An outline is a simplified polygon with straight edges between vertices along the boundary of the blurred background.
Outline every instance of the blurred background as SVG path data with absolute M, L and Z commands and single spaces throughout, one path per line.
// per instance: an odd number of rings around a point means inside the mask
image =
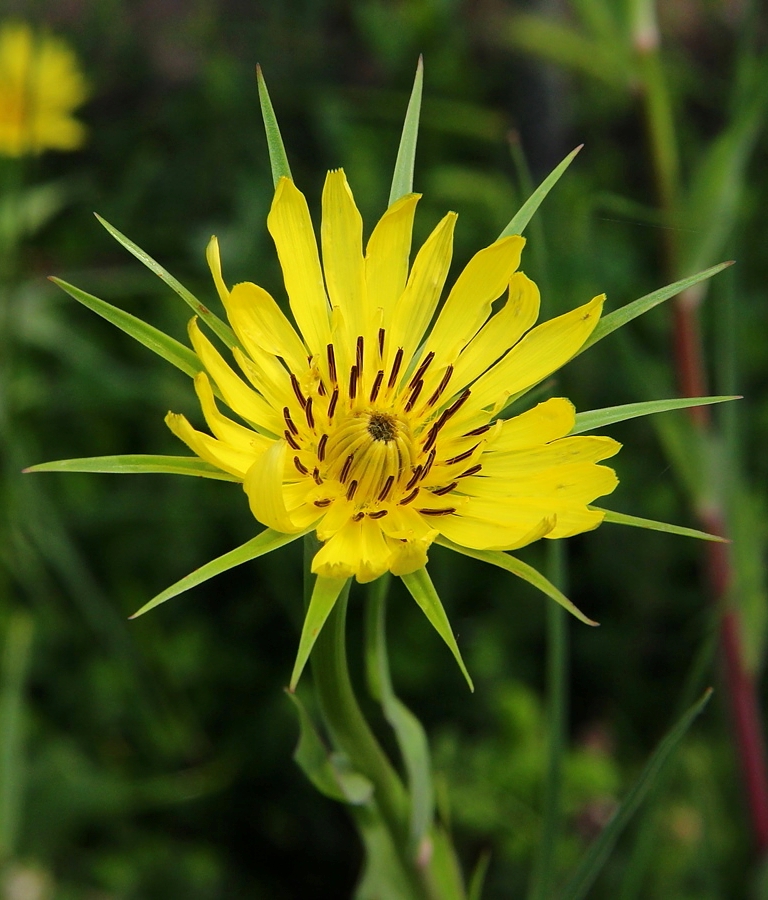
M 759 0 L 665 0 L 654 22 L 652 4 L 635 0 L 463 0 L 3 0 L 0 22 L 23 21 L 68 43 L 87 81 L 87 99 L 75 114 L 87 130 L 78 149 L 2 156 L 0 299 L 0 856 L 3 900 L 350 897 L 362 858 L 344 809 L 319 796 L 290 759 L 299 729 L 285 694 L 301 621 L 301 550 L 296 544 L 216 579 L 133 623 L 126 617 L 170 583 L 256 533 L 244 496 L 234 485 L 165 476 L 19 474 L 23 465 L 106 453 L 184 453 L 162 422 L 168 408 L 199 418 L 189 380 L 46 282 L 55 274 L 185 340 L 188 311 L 168 289 L 110 238 L 91 214 L 98 211 L 207 302 L 217 303 L 203 253 L 210 234 L 219 236 L 227 281 L 254 280 L 282 297 L 279 268 L 264 224 L 273 191 L 253 68 L 262 64 L 295 176 L 315 213 L 326 169 L 344 166 L 369 231 L 386 204 L 399 134 L 419 52 L 427 73 L 414 188 L 422 193 L 416 244 L 449 208 L 459 212 L 454 269 L 497 236 L 535 184 L 578 143 L 586 145 L 530 226 L 523 268 L 540 283 L 547 317 L 607 292 L 609 310 L 724 258 L 739 262 L 687 301 L 700 315 L 706 393 L 741 393 L 745 399 L 698 420 L 677 412 L 609 428 L 626 446 L 615 462 L 622 483 L 607 507 L 695 527 L 723 527 L 737 541 L 717 559 L 698 541 L 610 525 L 567 542 L 569 595 L 601 628 L 570 623 L 570 722 L 565 774 L 565 827 L 555 862 L 562 881 L 611 814 L 678 711 L 711 683 L 717 693 L 612 856 L 592 895 L 596 898 L 768 898 L 761 858 L 768 839 L 744 783 L 744 754 L 733 734 L 734 673 L 760 692 L 766 634 L 765 551 L 768 417 L 766 203 L 767 16 Z M 440 780 L 441 805 L 466 868 L 491 851 L 485 898 L 524 897 L 538 837 L 545 763 L 546 599 L 510 576 L 435 548 L 430 565 L 477 688 L 470 696 L 449 654 L 403 590 L 392 595 L 389 630 L 394 684 L 429 730 Z M 570 365 L 552 388 L 584 409 L 676 395 L 685 384 L 685 320 L 668 305 L 651 312 Z M 735 617 L 731 669 L 723 670 L 722 611 Z M 351 629 L 361 631 L 363 593 L 352 591 Z M 534 565 L 545 565 L 542 547 L 520 554 Z

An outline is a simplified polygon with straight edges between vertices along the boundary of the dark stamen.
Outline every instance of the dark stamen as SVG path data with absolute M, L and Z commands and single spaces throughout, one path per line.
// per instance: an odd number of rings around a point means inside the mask
M 435 356 L 434 351 L 430 351 L 413 376 L 410 382 L 410 386 L 414 386 L 422 377 L 431 363 Z
M 477 463 L 462 473 L 458 476 L 459 478 L 466 477 L 476 474 L 482 470 L 482 464 Z
M 425 443 L 422 448 L 423 452 L 428 452 L 433 446 L 438 435 L 441 424 L 439 421 L 432 425 L 429 432 Z
M 487 432 L 493 426 L 490 424 L 486 424 L 486 425 L 479 427 L 464 434 L 463 437 L 474 436 L 478 436 L 483 434 Z
M 337 387 L 335 387 L 332 394 L 330 399 L 327 413 L 329 420 L 332 419 L 334 414 L 339 397 L 339 391 Z
M 385 328 L 380 328 L 378 332 L 378 343 L 379 357 L 382 358 L 384 350 L 385 334 Z
M 306 405 L 307 401 L 302 392 L 300 387 L 299 382 L 295 374 L 291 372 L 290 377 L 292 386 L 295 394 L 303 409 Z
M 380 510 L 373 512 L 368 513 L 369 518 L 374 519 L 378 519 L 382 518 L 388 514 L 388 510 L 384 509 L 385 510 Z
M 479 445 L 480 444 L 476 444 L 470 449 L 461 454 L 460 454 L 445 461 L 444 465 L 452 465 L 462 461 L 466 459 L 470 458 Z
M 313 401 L 311 397 L 307 401 L 305 408 L 305 415 L 307 420 L 308 426 L 313 430 L 315 426 L 315 422 L 312 407 Z
M 327 391 L 323 381 L 321 379 L 318 384 L 318 394 L 321 396 L 325 396 L 327 395 Z
M 290 416 L 290 412 L 288 407 L 284 407 L 283 412 L 284 418 L 289 429 L 292 434 L 298 434 L 298 429 Z
M 318 507 L 323 508 L 328 506 L 332 503 L 332 499 L 323 499 L 319 500 L 315 500 L 314 505 Z
M 427 462 L 421 474 L 421 480 L 425 479 L 431 469 L 436 457 L 436 450 L 433 448 L 429 453 L 428 457 Z
M 350 483 L 346 495 L 346 499 L 351 500 L 353 499 L 357 489 L 358 485 L 358 481 L 353 479 Z
M 319 461 L 323 461 L 325 457 L 325 452 L 328 439 L 328 435 L 324 433 L 321 437 L 317 447 L 317 456 Z
M 420 488 L 417 487 L 409 494 L 404 498 L 400 500 L 398 505 L 406 505 L 413 501 L 420 492 Z
M 411 395 L 405 406 L 405 412 L 410 412 L 415 404 L 420 394 L 423 387 L 423 381 L 419 380 L 414 386 L 412 390 Z
M 432 492 L 435 495 L 441 496 L 445 494 L 449 493 L 458 485 L 455 481 L 450 484 L 441 488 L 433 489 Z
M 353 515 L 352 520 L 352 521 L 356 522 L 361 521 L 364 517 L 365 514 L 362 512 L 358 512 Z
M 287 442 L 293 449 L 297 450 L 301 449 L 299 444 L 295 440 L 293 436 L 290 431 L 286 430 L 284 433 L 285 438 Z
M 403 355 L 403 348 L 398 348 L 394 359 L 391 373 L 388 382 L 388 389 L 394 387 L 402 363 Z
M 350 454 L 345 461 L 340 474 L 339 479 L 341 483 L 345 483 L 347 478 L 354 459 L 354 455 Z
M 443 420 L 442 425 L 461 408 L 469 398 L 472 393 L 468 387 L 459 397 L 455 402 L 442 413 L 441 418 Z
M 418 465 L 414 470 L 411 478 L 405 486 L 405 490 L 410 490 L 418 481 L 421 475 L 423 467 L 422 465 Z
M 324 482 L 320 475 L 319 470 L 316 466 L 312 471 L 312 476 L 316 484 L 320 485 Z
M 378 496 L 377 500 L 380 502 L 384 501 L 388 495 L 391 489 L 395 479 L 395 476 L 390 474 L 387 478 L 384 487 Z
M 357 365 L 351 366 L 349 385 L 349 397 L 353 400 L 356 398 L 359 374 L 359 370 Z
M 327 344 L 327 358 L 331 382 L 335 385 L 337 382 L 337 371 L 336 366 L 335 353 L 333 344 Z
M 432 517 L 450 515 L 456 512 L 456 508 L 447 508 L 443 509 L 417 509 L 417 512 L 425 516 L 434 516 Z
M 383 370 L 379 370 L 376 375 L 370 395 L 370 401 L 373 402 L 375 401 L 377 397 L 383 380 L 384 374 Z
M 297 455 L 293 459 L 294 464 L 297 470 L 303 475 L 309 475 L 309 469 L 304 466 Z
M 446 388 L 452 376 L 454 369 L 453 365 L 449 365 L 446 370 L 440 383 L 435 391 L 428 401 L 428 406 L 434 406 Z
M 362 373 L 363 369 L 364 347 L 364 341 L 363 336 L 358 336 L 356 344 L 356 364 L 359 372 Z

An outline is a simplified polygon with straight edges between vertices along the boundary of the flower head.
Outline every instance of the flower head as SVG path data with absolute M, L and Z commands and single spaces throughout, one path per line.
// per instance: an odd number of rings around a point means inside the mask
M 525 240 L 517 235 L 501 238 L 472 257 L 437 311 L 451 261 L 455 213 L 447 214 L 420 248 L 409 270 L 413 217 L 419 196 L 411 193 L 392 204 L 375 227 L 363 252 L 363 223 L 342 170 L 328 173 L 322 199 L 321 260 L 306 201 L 289 178 L 279 180 L 268 220 L 281 265 L 295 328 L 266 290 L 249 282 L 226 288 L 215 237 L 208 247 L 208 262 L 239 346 L 233 349 L 238 375 L 193 320 L 189 334 L 203 369 L 194 382 L 210 434 L 195 430 L 183 415 L 169 414 L 167 424 L 199 457 L 242 481 L 255 518 L 275 531 L 291 534 L 314 529 L 322 544 L 313 561 L 313 571 L 326 578 L 371 581 L 387 571 L 405 576 L 424 567 L 429 546 L 439 535 L 465 548 L 511 550 L 540 539 L 570 536 L 597 527 L 604 515 L 588 505 L 617 486 L 615 472 L 596 463 L 615 454 L 621 445 L 607 437 L 568 436 L 574 425 L 574 407 L 564 398 L 552 398 L 510 419 L 497 418 L 506 406 L 574 357 L 592 332 L 600 316 L 604 296 L 537 327 L 539 291 L 518 267 Z M 246 425 L 221 414 L 214 394 L 218 394 Z
M 74 54 L 64 41 L 51 36 L 36 36 L 27 23 L 7 23 L 0 28 L 0 154 L 13 157 L 39 153 L 47 149 L 74 150 L 82 145 L 86 133 L 82 124 L 72 117 L 72 111 L 86 100 L 87 86 Z

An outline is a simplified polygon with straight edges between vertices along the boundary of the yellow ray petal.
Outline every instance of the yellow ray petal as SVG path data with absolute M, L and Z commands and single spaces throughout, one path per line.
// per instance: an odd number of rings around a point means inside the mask
M 279 180 L 267 222 L 269 231 L 275 243 L 292 311 L 296 322 L 310 350 L 323 358 L 329 338 L 329 310 L 315 237 L 306 200 L 290 179 L 284 177 Z
M 465 515 L 456 515 L 443 517 L 436 523 L 440 533 L 455 543 L 475 549 L 514 550 L 538 540 L 552 530 L 555 524 L 555 516 L 540 518 L 532 517 L 523 519 L 515 525 L 504 525 Z
M 435 352 L 434 366 L 438 368 L 446 364 L 454 362 L 459 352 L 475 335 L 488 318 L 493 301 L 499 298 L 508 286 L 512 275 L 518 267 L 525 240 L 519 236 L 512 236 L 499 240 L 475 254 L 459 276 L 446 301 L 428 338 L 426 349 Z
M 207 338 L 202 334 L 195 318 L 189 323 L 189 335 L 195 351 L 210 375 L 218 386 L 227 405 L 245 419 L 275 434 L 282 432 L 282 422 L 264 398 L 249 388 L 234 372 Z
M 590 463 L 579 463 L 574 465 L 553 467 L 541 471 L 484 478 L 475 476 L 462 480 L 459 489 L 472 498 L 467 507 L 467 514 L 480 515 L 496 521 L 501 521 L 519 507 L 521 502 L 526 499 L 555 508 L 560 503 L 588 503 L 597 497 L 613 492 L 619 481 L 611 468 Z M 482 512 L 474 511 L 482 503 Z M 486 498 L 481 501 L 475 498 Z
M 376 522 L 366 517 L 358 522 L 350 521 L 325 542 L 314 558 L 312 564 L 312 571 L 322 577 L 345 578 L 355 576 L 359 582 L 365 583 L 374 580 L 388 570 L 392 554 Z
M 494 452 L 503 451 L 517 451 L 542 445 L 563 437 L 572 430 L 575 420 L 575 410 L 572 403 L 564 398 L 552 398 L 523 413 L 502 422 L 501 427 L 493 437 L 488 438 L 489 450 Z
M 268 354 L 256 347 L 252 349 L 252 356 L 248 356 L 235 346 L 232 351 L 236 362 L 250 383 L 264 398 L 274 410 L 281 410 L 285 405 L 289 405 L 295 411 L 293 405 L 296 399 L 295 395 L 291 387 L 289 374 L 277 358 Z
M 234 449 L 248 455 L 259 454 L 269 448 L 271 441 L 258 433 L 235 422 L 226 417 L 218 410 L 210 383 L 207 375 L 201 371 L 194 379 L 195 390 L 200 401 L 202 410 L 208 426 L 217 438 Z
M 540 325 L 528 333 L 500 362 L 478 379 L 472 387 L 472 400 L 466 405 L 485 408 L 492 405 L 497 409 L 502 406 L 505 398 L 530 388 L 558 369 L 574 356 L 595 328 L 606 296 L 600 295 L 585 305 Z
M 371 310 L 383 309 L 385 323 L 389 323 L 392 312 L 406 285 L 414 215 L 420 195 L 411 194 L 403 197 L 390 206 L 376 225 L 367 243 L 365 262 L 365 274 L 368 300 Z
M 387 351 L 390 365 L 397 348 L 404 347 L 404 360 L 410 360 L 433 316 L 452 259 L 452 239 L 457 215 L 449 212 L 436 227 L 418 252 L 404 291 L 395 305 L 390 324 L 389 344 Z
M 259 452 L 255 450 L 249 453 L 244 452 L 193 428 L 186 418 L 182 415 L 169 412 L 166 417 L 165 421 L 170 430 L 190 448 L 198 457 L 235 476 L 239 479 L 243 479 L 248 470 L 259 456 Z
M 397 540 L 432 540 L 436 534 L 435 525 L 428 523 L 426 519 L 417 513 L 413 507 L 407 506 L 403 507 L 394 504 L 389 507 L 389 515 L 378 520 L 381 529 L 387 536 Z
M 459 390 L 479 376 L 515 344 L 529 328 L 534 325 L 538 317 L 540 305 L 540 296 L 538 288 L 523 272 L 517 272 L 511 278 L 509 284 L 509 296 L 504 305 L 483 327 L 461 353 L 456 362 L 451 386 L 454 392 Z
M 404 541 L 387 538 L 387 543 L 392 553 L 392 559 L 390 565 L 390 570 L 394 575 L 399 576 L 411 574 L 426 566 L 428 559 L 427 551 L 433 540 L 412 540 Z
M 229 296 L 229 291 L 223 279 L 219 244 L 216 236 L 212 236 L 206 248 L 206 258 L 218 293 L 223 305 L 226 307 Z
M 328 172 L 322 196 L 322 218 L 321 235 L 323 266 L 329 298 L 332 306 L 340 307 L 352 341 L 359 335 L 367 336 L 369 326 L 366 303 L 364 263 L 362 249 L 362 220 L 343 170 Z
M 568 466 L 580 463 L 593 463 L 614 456 L 621 448 L 621 444 L 611 438 L 600 436 L 589 436 L 588 438 L 574 437 L 561 438 L 546 445 L 515 451 L 498 451 L 498 441 L 482 456 L 483 474 L 500 478 L 511 477 L 519 480 L 529 478 L 553 467 Z
M 244 482 L 244 488 L 248 497 L 251 510 L 256 519 L 274 530 L 284 533 L 295 533 L 307 526 L 295 522 L 287 510 L 283 493 L 283 482 L 287 444 L 282 439 L 274 442 L 268 451 L 247 471 Z
M 299 375 L 307 369 L 307 351 L 302 341 L 271 295 L 260 287 L 250 282 L 244 282 L 234 286 L 225 304 L 228 317 L 236 334 L 247 351 L 253 355 L 253 346 L 257 347 L 265 352 L 284 359 L 292 371 Z

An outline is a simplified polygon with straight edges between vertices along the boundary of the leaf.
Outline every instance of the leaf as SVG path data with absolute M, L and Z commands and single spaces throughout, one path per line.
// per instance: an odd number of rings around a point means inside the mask
M 565 889 L 558 895 L 561 900 L 580 900 L 585 897 L 608 859 L 618 838 L 646 796 L 668 760 L 677 748 L 693 722 L 702 711 L 713 693 L 710 687 L 699 700 L 688 709 L 662 740 L 648 761 L 641 774 L 614 815 L 590 847 Z
M 130 454 L 61 460 L 42 463 L 25 468 L 23 473 L 48 472 L 67 472 L 129 474 L 158 473 L 176 474 L 201 477 L 237 483 L 237 478 L 196 457 Z
M 299 720 L 300 736 L 292 758 L 316 788 L 326 796 L 338 801 L 358 805 L 366 802 L 372 797 L 373 787 L 370 781 L 359 773 L 350 770 L 348 766 L 341 763 L 339 754 L 330 754 L 323 743 L 307 710 L 296 694 L 285 692 L 296 708 Z
M 482 893 L 485 880 L 490 862 L 491 856 L 490 850 L 484 850 L 480 855 L 474 868 L 471 877 L 467 896 L 467 900 L 482 900 Z
M 392 687 L 386 648 L 386 595 L 390 579 L 387 575 L 376 580 L 371 587 L 366 619 L 366 659 L 369 688 L 372 695 L 381 703 L 385 717 L 394 731 L 407 773 L 411 804 L 410 821 L 410 835 L 413 846 L 417 846 L 431 826 L 434 813 L 434 795 L 428 743 L 425 731 L 420 722 L 396 696 Z
M 416 149 L 418 134 L 423 84 L 423 58 L 419 56 L 415 78 L 406 113 L 394 171 L 389 200 L 389 206 L 402 197 L 412 192 Z
M 287 156 L 274 110 L 262 71 L 261 66 L 257 64 L 256 71 L 260 106 L 265 129 L 274 187 L 282 176 L 292 180 L 292 176 Z
M 712 277 L 732 265 L 734 261 L 726 261 L 646 295 L 602 317 L 589 338 L 577 353 L 578 355 L 608 335 L 661 303 L 700 282 Z
M 742 399 L 739 395 L 690 398 L 676 398 L 663 400 L 647 401 L 582 412 L 576 414 L 574 426 L 569 434 L 579 434 L 622 421 L 666 411 L 714 404 L 733 400 Z
M 172 364 L 186 374 L 194 378 L 203 368 L 201 361 L 193 351 L 173 338 L 146 322 L 94 296 L 55 277 L 49 279 L 79 302 L 99 315 Z
M 208 326 L 229 348 L 240 345 L 230 327 L 204 305 L 186 288 L 156 261 L 129 239 L 99 215 L 95 214 L 102 226 L 127 250 L 155 274 L 175 292 Z
M 451 651 L 471 690 L 474 691 L 473 682 L 467 671 L 443 606 L 426 569 L 422 568 L 416 572 L 408 575 L 400 576 L 414 599 L 425 614 L 432 625 L 445 642 Z
M 239 547 L 209 562 L 180 580 L 148 602 L 129 618 L 134 619 L 174 597 L 226 571 L 281 547 L 297 539 L 307 532 L 284 534 L 267 528 L 258 535 Z
M 731 543 L 728 539 L 723 537 L 698 530 L 634 516 L 591 506 L 589 508 L 605 513 L 604 522 L 631 526 L 683 536 L 691 537 L 704 540 L 723 543 Z
M 291 692 L 295 691 L 296 686 L 308 659 L 312 648 L 326 620 L 337 600 L 348 579 L 343 578 L 337 579 L 317 576 L 303 625 L 297 656 L 291 677 L 289 688 Z
M 554 585 L 533 567 L 516 558 L 502 551 L 484 550 L 477 550 L 457 545 L 441 536 L 434 541 L 442 546 L 469 557 L 495 565 L 523 579 L 552 599 L 582 622 L 595 627 L 599 624 L 586 616 Z
M 545 198 L 583 147 L 583 143 L 577 147 L 550 173 L 525 202 L 501 233 L 499 239 L 513 235 L 521 235 L 529 222 L 534 215 Z

